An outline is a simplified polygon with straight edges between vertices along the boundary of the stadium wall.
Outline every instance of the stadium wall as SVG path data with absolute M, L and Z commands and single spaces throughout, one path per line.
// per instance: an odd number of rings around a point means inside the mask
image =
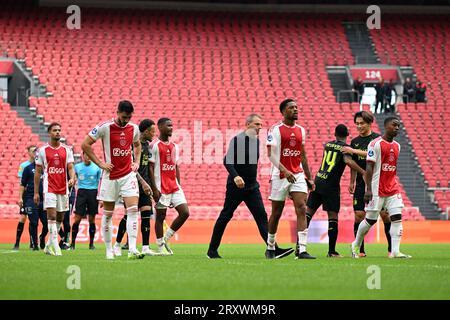
M 403 224 L 404 233 L 403 234 L 402 243 L 428 244 L 435 243 L 450 243 L 450 221 L 404 221 Z M 174 237 L 171 241 L 172 243 L 207 244 L 209 243 L 215 221 L 211 220 L 188 220 L 181 230 Z M 255 222 L 252 220 L 240 221 L 231 221 L 226 230 L 222 243 L 231 243 L 240 244 L 253 243 L 258 244 L 262 243 Z M 309 243 L 327 243 L 327 220 L 313 220 L 310 226 L 309 239 Z M 279 226 L 277 234 L 277 240 L 281 243 L 294 243 L 296 240 L 295 221 L 285 221 L 281 220 Z M 2 219 L 0 222 L 0 243 L 14 243 L 17 224 L 17 220 L 13 219 Z M 353 221 L 343 221 L 339 223 L 339 234 L 338 243 L 349 243 L 354 240 L 353 229 Z M 378 225 L 379 229 L 375 226 L 365 238 L 366 243 L 384 243 L 385 239 L 383 226 Z M 77 243 L 88 243 L 88 223 L 84 219 L 81 224 L 77 239 Z M 96 221 L 97 227 L 95 242 L 103 243 L 100 232 L 101 220 L 99 216 Z M 23 243 L 29 243 L 28 223 L 27 222 L 21 241 Z M 153 226 L 155 222 L 151 221 L 151 243 L 155 244 L 155 236 Z M 115 237 L 120 220 L 115 218 L 113 233 Z M 139 231 L 138 239 L 138 243 L 141 243 L 141 235 Z
M 213 2 L 179 1 L 154 1 L 132 0 L 40 0 L 39 5 L 43 7 L 66 7 L 72 5 L 77 5 L 81 7 L 114 8 L 126 8 L 168 10 L 191 11 L 226 12 L 261 12 L 280 13 L 284 12 L 291 13 L 350 13 L 365 14 L 368 6 L 372 3 L 362 4 L 343 4 L 338 2 L 334 4 L 312 4 L 307 1 L 303 4 L 281 3 L 235 3 Z M 438 1 L 425 6 L 416 6 L 407 1 L 404 5 L 399 4 L 393 5 L 389 1 L 387 6 L 385 3 L 378 3 L 382 13 L 386 13 L 393 14 L 397 13 L 406 14 L 446 14 L 450 13 L 450 8 L 443 2 Z

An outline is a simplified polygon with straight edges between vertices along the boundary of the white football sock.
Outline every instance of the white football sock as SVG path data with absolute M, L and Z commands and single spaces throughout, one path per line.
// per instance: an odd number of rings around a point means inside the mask
M 48 228 L 49 236 L 46 245 L 49 246 L 53 246 L 58 245 L 57 238 L 57 231 L 56 222 L 53 220 L 48 220 Z M 55 239 L 56 237 L 56 241 L 55 243 Z
M 138 229 L 138 210 L 137 206 L 134 206 L 127 208 L 127 221 L 126 228 L 128 235 L 129 248 L 129 252 L 136 252 L 137 250 L 136 245 L 137 241 Z
M 306 252 L 307 240 L 308 230 L 306 227 L 306 229 L 302 231 L 298 231 L 298 237 L 299 253 Z
M 162 246 L 164 243 L 164 239 L 162 238 L 158 238 L 157 237 L 156 242 L 158 246 Z
M 58 234 L 61 228 L 61 222 L 56 221 L 57 232 Z
M 392 249 L 391 247 L 392 253 L 393 256 L 397 255 L 400 251 L 400 244 L 403 231 L 402 222 L 401 220 L 397 221 L 392 221 L 390 230 Z
M 268 249 L 271 250 L 275 250 L 276 238 L 276 234 L 277 233 L 273 234 L 268 233 L 267 246 Z
M 371 227 L 371 226 L 367 221 L 365 218 L 359 225 L 356 237 L 355 242 L 357 248 L 361 248 L 360 247 L 365 236 L 369 231 Z
M 106 248 L 107 252 L 112 250 L 112 231 L 113 227 L 112 220 L 112 215 L 113 211 L 109 211 L 105 210 L 104 211 L 102 218 L 102 225 L 101 225 L 105 243 Z
M 169 227 L 166 231 L 165 235 L 164 236 L 164 241 L 167 242 L 168 242 L 168 241 L 174 234 L 176 232 Z

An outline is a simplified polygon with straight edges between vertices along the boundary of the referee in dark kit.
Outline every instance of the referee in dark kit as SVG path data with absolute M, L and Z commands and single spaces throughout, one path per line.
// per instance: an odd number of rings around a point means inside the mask
M 208 251 L 207 256 L 212 259 L 221 257 L 218 253 L 218 248 L 220 244 L 223 234 L 228 223 L 231 219 L 236 208 L 244 201 L 254 218 L 258 227 L 261 237 L 266 243 L 268 234 L 268 221 L 262 198 L 257 180 L 257 166 L 259 158 L 259 152 L 260 142 L 258 138 L 259 131 L 262 127 L 262 119 L 260 115 L 256 114 L 250 114 L 246 119 L 246 130 L 240 133 L 231 140 L 229 146 L 226 156 L 224 158 L 224 165 L 229 173 L 227 181 L 225 201 L 224 206 L 215 224 Z M 284 249 L 276 247 L 276 258 L 281 258 L 287 256 L 293 252 L 293 248 Z

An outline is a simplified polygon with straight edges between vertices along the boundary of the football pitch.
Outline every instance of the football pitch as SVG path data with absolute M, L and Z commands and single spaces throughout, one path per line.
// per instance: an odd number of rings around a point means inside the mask
M 45 256 L 42 251 L 32 252 L 23 243 L 19 252 L 11 252 L 11 244 L 0 244 L 0 299 L 155 299 L 159 300 L 172 299 L 192 300 L 211 299 L 261 299 L 294 300 L 317 299 L 450 299 L 450 244 L 402 244 L 402 251 L 412 255 L 413 259 L 387 259 L 386 245 L 370 244 L 365 247 L 369 257 L 361 259 L 349 258 L 349 244 L 338 244 L 337 249 L 346 258 L 336 259 L 326 258 L 327 246 L 322 244 L 310 244 L 307 252 L 317 256 L 317 260 L 295 260 L 293 254 L 286 258 L 277 260 L 265 260 L 263 245 L 221 245 L 220 253 L 224 259 L 209 260 L 205 256 L 207 245 L 172 245 L 175 255 L 163 257 L 146 257 L 142 260 L 127 260 L 126 253 L 112 261 L 105 260 L 104 245 L 97 244 L 97 250 L 89 251 L 86 245 L 77 245 L 76 251 L 63 251 L 63 257 Z

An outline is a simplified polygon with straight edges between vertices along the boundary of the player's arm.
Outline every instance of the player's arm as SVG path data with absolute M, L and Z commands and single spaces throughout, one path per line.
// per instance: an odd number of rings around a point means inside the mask
M 356 181 L 356 172 L 360 174 L 364 177 L 365 173 L 365 170 L 362 169 L 349 155 L 345 154 L 343 158 L 346 165 L 350 167 L 352 170 L 352 175 L 354 171 L 355 172 L 354 176 Z
M 370 161 L 367 161 L 366 164 L 366 169 L 365 178 L 367 189 L 365 193 L 364 198 L 365 203 L 369 203 L 372 199 L 373 194 L 372 193 L 372 180 L 373 176 L 374 162 Z
M 176 178 L 179 184 L 181 185 L 180 174 L 179 168 L 177 164 L 176 167 Z
M 244 180 L 239 175 L 235 167 L 235 165 L 237 162 L 237 145 L 236 147 L 237 142 L 237 138 L 235 136 L 230 142 L 228 150 L 223 162 L 224 165 L 226 169 L 238 188 L 244 188 L 245 184 Z
M 70 179 L 68 183 L 69 187 L 73 187 L 75 184 L 77 180 L 76 175 L 74 168 L 74 164 L 75 163 L 71 162 L 67 164 Z
M 42 173 L 42 166 L 37 164 L 36 163 L 34 178 L 34 201 L 36 205 L 39 205 L 40 200 L 39 191 L 39 186 Z
M 315 184 L 313 179 L 312 178 L 311 173 L 308 162 L 307 157 L 305 146 L 303 144 L 302 149 L 301 155 L 302 159 L 302 164 L 306 180 L 308 184 L 308 188 L 313 191 L 315 190 Z
M 76 179 L 76 183 L 78 183 L 79 177 L 79 173 L 77 169 L 77 167 L 75 164 L 74 166 L 75 175 Z
M 296 180 L 294 174 L 288 170 L 286 168 L 283 164 L 282 165 L 272 151 L 272 146 L 270 145 L 267 146 L 268 150 L 268 156 L 270 161 L 274 166 L 280 170 L 280 172 L 284 174 L 284 175 L 290 183 L 294 183 Z
M 349 193 L 352 194 L 355 192 L 355 188 L 357 173 L 357 171 L 353 169 L 350 169 L 351 174 L 350 175 Z
M 134 161 L 132 165 L 132 168 L 134 172 L 138 172 L 137 171 L 139 168 L 140 164 L 140 160 L 142 148 L 140 140 L 139 139 L 133 142 Z
M 148 195 L 150 196 L 152 195 L 152 191 L 150 185 L 143 179 L 141 175 L 138 172 L 136 173 L 138 182 L 141 186 L 142 190 Z
M 355 149 L 348 146 L 344 146 L 343 148 L 342 146 L 341 152 L 347 154 L 353 155 L 357 155 L 362 157 L 366 157 L 367 155 L 367 151 L 362 150 L 358 149 Z
M 153 200 L 154 198 L 155 202 L 158 202 L 161 195 L 158 189 L 157 189 L 155 181 L 154 168 L 155 165 L 154 162 L 149 162 L 149 174 L 150 186 L 152 190 L 153 194 Z
M 83 152 L 88 155 L 91 160 L 99 167 L 104 170 L 109 171 L 111 171 L 114 166 L 115 165 L 111 164 L 103 163 L 95 154 L 92 148 L 92 145 L 97 141 L 88 135 L 84 140 L 81 147 L 82 147 Z
M 19 191 L 19 196 L 18 205 L 21 207 L 23 207 L 23 195 L 25 190 L 26 184 L 27 178 L 28 180 L 28 175 L 29 175 L 27 170 L 24 170 L 23 174 L 22 174 L 20 186 Z

